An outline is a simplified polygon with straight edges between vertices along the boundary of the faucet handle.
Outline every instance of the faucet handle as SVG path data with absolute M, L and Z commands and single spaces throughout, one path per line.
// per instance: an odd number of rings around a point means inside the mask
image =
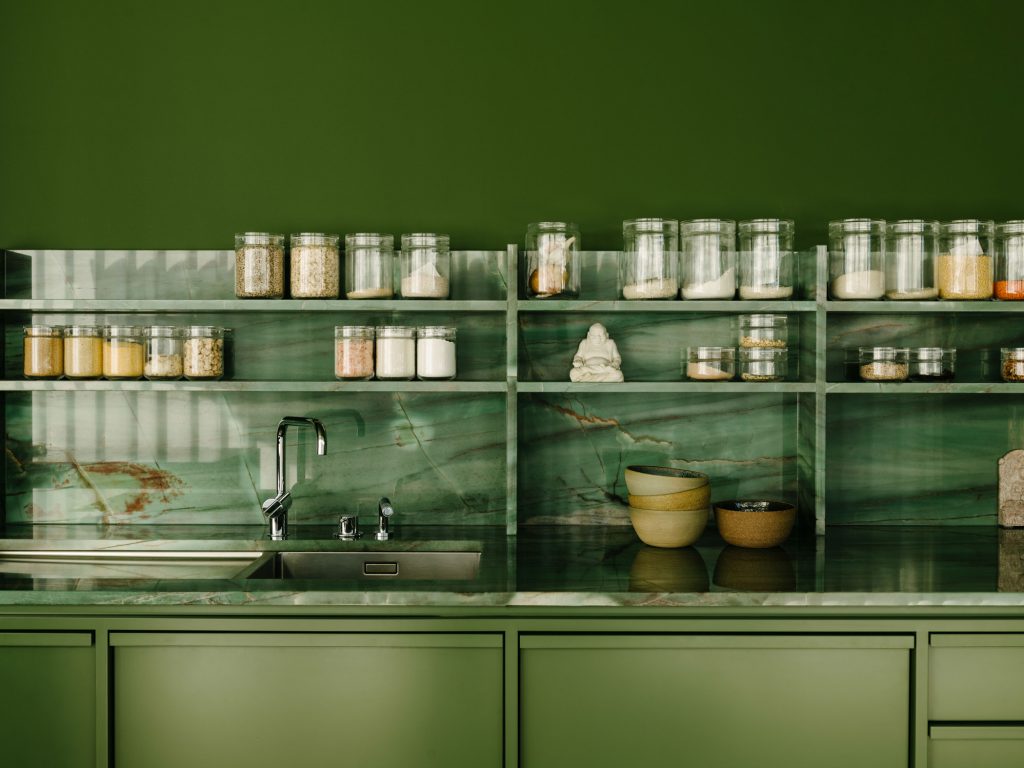
M 361 534 L 358 528 L 358 517 L 355 515 L 346 515 L 340 517 L 338 530 L 335 537 L 344 540 L 354 540 L 359 538 Z
M 389 518 L 394 515 L 395 510 L 390 500 L 386 497 L 381 497 L 378 503 L 378 510 L 379 514 L 378 529 L 375 534 L 375 539 L 379 541 L 385 541 L 390 538 L 389 523 Z

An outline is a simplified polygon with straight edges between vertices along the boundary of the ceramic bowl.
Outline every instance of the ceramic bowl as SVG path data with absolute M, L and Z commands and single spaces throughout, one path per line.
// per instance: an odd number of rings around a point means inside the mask
M 655 495 L 629 495 L 629 505 L 636 508 L 654 510 L 670 511 L 675 510 L 690 510 L 709 507 L 711 485 L 706 483 L 698 487 L 674 493 Z
M 624 473 L 626 486 L 631 495 L 661 495 L 681 492 L 708 484 L 709 480 L 707 474 L 669 467 L 642 465 L 633 465 L 627 467 Z
M 634 530 L 644 543 L 654 547 L 673 548 L 689 546 L 697 540 L 705 528 L 709 515 L 708 507 L 689 510 L 673 510 L 669 511 L 641 509 L 630 507 L 630 517 Z
M 715 504 L 715 514 L 719 533 L 726 542 L 736 546 L 752 548 L 766 548 L 778 546 L 788 538 L 792 530 L 797 515 L 794 505 L 783 502 L 764 500 L 734 500 L 721 502 Z

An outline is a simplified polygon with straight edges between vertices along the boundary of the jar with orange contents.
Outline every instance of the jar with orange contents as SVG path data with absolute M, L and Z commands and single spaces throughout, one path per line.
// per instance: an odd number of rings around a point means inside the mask
M 1024 301 L 1024 220 L 1016 220 L 1003 223 L 997 227 L 996 246 L 996 268 L 994 294 L 998 300 Z

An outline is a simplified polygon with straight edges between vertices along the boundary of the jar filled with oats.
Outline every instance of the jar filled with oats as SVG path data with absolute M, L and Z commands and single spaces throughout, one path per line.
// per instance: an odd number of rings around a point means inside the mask
M 372 379 L 374 375 L 374 349 L 375 329 L 370 326 L 337 326 L 335 330 L 335 377 L 340 380 L 365 380 Z
M 224 342 L 227 329 L 214 326 L 189 326 L 184 331 L 183 358 L 183 373 L 185 378 L 191 380 L 220 380 L 224 374 Z
M 338 298 L 340 261 L 339 254 L 339 236 L 334 234 L 312 233 L 298 233 L 290 236 L 290 293 L 292 298 Z
M 70 379 L 97 379 L 103 376 L 103 330 L 100 326 L 77 325 L 64 328 L 64 366 L 65 376 Z
M 239 298 L 284 298 L 284 235 L 275 233 L 248 232 L 235 235 L 235 295 Z
M 180 379 L 183 374 L 182 337 L 180 329 L 172 326 L 152 326 L 145 329 L 145 358 L 144 375 L 147 380 L 173 380 Z
M 24 341 L 23 346 L 24 356 L 23 373 L 26 378 L 35 379 L 59 379 L 63 373 L 63 351 L 62 330 L 61 326 L 32 325 L 24 327 Z
M 135 326 L 114 325 L 106 328 L 103 346 L 103 374 L 105 378 L 113 380 L 126 379 L 141 379 L 144 373 L 144 351 L 141 327 Z

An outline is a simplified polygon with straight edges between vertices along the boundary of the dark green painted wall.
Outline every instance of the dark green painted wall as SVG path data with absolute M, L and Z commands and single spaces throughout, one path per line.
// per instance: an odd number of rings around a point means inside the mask
M 1019 52 L 1024 2 L 981 0 L 954 2 L 763 2 L 574 2 L 272 1 L 0 0 L 0 247 L 229 247 L 231 233 L 241 229 L 450 231 L 454 247 L 494 247 L 520 239 L 528 220 L 569 217 L 581 223 L 586 247 L 618 247 L 620 219 L 636 215 L 745 217 L 776 215 L 796 218 L 802 246 L 820 240 L 827 219 L 852 215 L 1023 218 L 1024 56 Z

